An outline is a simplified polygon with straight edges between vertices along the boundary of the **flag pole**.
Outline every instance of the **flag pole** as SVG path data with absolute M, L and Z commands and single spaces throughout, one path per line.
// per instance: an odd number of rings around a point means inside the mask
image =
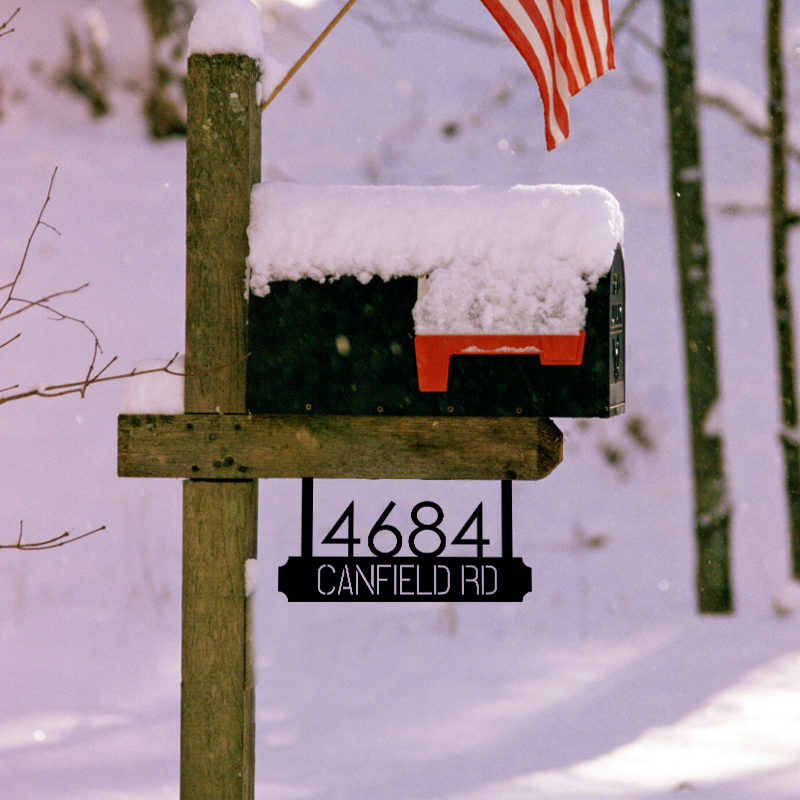
M 274 89 L 268 98 L 261 103 L 260 110 L 262 113 L 266 108 L 303 65 L 354 4 L 357 0 L 348 0 L 343 7 L 301 57 L 292 67 L 281 81 Z

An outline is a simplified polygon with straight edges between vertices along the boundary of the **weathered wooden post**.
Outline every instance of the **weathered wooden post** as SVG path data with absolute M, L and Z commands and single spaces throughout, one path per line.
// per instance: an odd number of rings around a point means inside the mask
M 187 414 L 240 414 L 246 412 L 247 301 L 245 288 L 249 205 L 252 185 L 260 180 L 261 144 L 260 110 L 255 96 L 260 66 L 246 55 L 192 55 L 189 60 L 188 79 L 186 301 L 186 354 L 185 409 Z M 249 623 L 245 593 L 245 561 L 256 556 L 257 480 L 251 478 L 215 480 L 190 479 L 184 481 L 182 666 L 180 795 L 183 800 L 254 797 L 254 704 Z

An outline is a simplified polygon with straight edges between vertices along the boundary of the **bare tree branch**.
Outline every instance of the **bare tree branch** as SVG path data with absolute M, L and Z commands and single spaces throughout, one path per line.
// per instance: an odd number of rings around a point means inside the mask
M 169 369 L 178 357 L 177 352 L 165 366 L 141 371 L 134 369 L 126 373 L 104 376 L 105 371 L 118 359 L 115 355 L 99 372 L 92 374 L 93 365 L 84 380 L 63 384 L 57 384 L 37 387 L 11 395 L 0 397 L 0 405 L 9 402 L 35 396 L 47 398 L 60 397 L 71 394 L 80 394 L 83 398 L 87 389 L 94 384 L 134 377 L 136 376 L 162 372 L 178 376 L 185 376 L 185 373 L 180 373 Z M 19 388 L 15 386 L 8 389 Z
M 616 36 L 618 32 L 627 26 L 628 21 L 641 3 L 643 0 L 628 0 L 616 20 L 612 25 L 612 36 Z
M 437 13 L 430 8 L 431 3 L 426 3 L 419 7 L 412 9 L 411 13 L 402 18 L 389 21 L 383 20 L 370 13 L 360 10 L 354 11 L 353 16 L 371 28 L 382 42 L 389 43 L 391 34 L 403 33 L 420 28 L 435 29 L 445 34 L 493 45 L 499 45 L 505 41 L 504 37 L 472 28 L 442 14 Z
M 627 33 L 635 40 L 641 44 L 648 51 L 660 59 L 664 59 L 664 52 L 663 47 L 656 42 L 642 30 L 637 27 L 629 24 L 626 28 Z
M 7 549 L 14 549 L 22 551 L 36 551 L 56 548 L 76 542 L 95 533 L 105 530 L 107 526 L 101 526 L 78 536 L 69 539 L 71 532 L 68 531 L 55 537 L 42 541 L 27 543 L 23 542 L 23 522 L 20 520 L 20 527 L 19 536 L 16 543 L 5 545 L 0 544 L 0 550 Z
M 57 167 L 51 176 L 46 197 L 27 241 L 23 256 L 13 280 L 0 287 L 0 292 L 7 293 L 0 307 L 0 324 L 30 309 L 39 309 L 51 315 L 51 320 L 58 322 L 71 322 L 84 328 L 91 336 L 93 350 L 85 376 L 81 380 L 51 385 L 41 384 L 37 387 L 21 390 L 19 383 L 0 388 L 0 405 L 10 402 L 31 397 L 60 397 L 71 394 L 79 394 L 83 398 L 89 387 L 99 383 L 124 379 L 140 375 L 162 372 L 184 378 L 188 374 L 176 371 L 171 368 L 179 356 L 177 352 L 165 366 L 141 371 L 134 369 L 124 373 L 109 375 L 105 374 L 118 358 L 114 356 L 98 370 L 98 358 L 104 353 L 98 336 L 94 329 L 84 320 L 60 311 L 51 304 L 54 299 L 79 292 L 87 287 L 89 283 L 70 289 L 58 291 L 34 300 L 17 296 L 15 292 L 23 273 L 35 234 L 41 226 L 59 232 L 42 219 L 51 198 Z M 192 374 L 196 376 L 207 374 L 233 366 L 244 360 L 247 355 L 237 361 Z M 11 344 L 21 337 L 21 333 L 17 333 L 0 344 L 0 349 Z
M 249 353 L 235 361 L 195 373 L 180 372 L 170 369 L 180 355 L 176 352 L 165 366 L 142 370 L 133 369 L 129 372 L 105 376 L 103 373 L 118 359 L 115 355 L 102 369 L 82 380 L 64 384 L 41 386 L 33 388 L 0 398 L 0 404 L 32 397 L 54 398 L 72 394 L 79 394 L 83 397 L 88 388 L 96 384 L 162 372 L 178 377 L 201 376 L 234 366 L 249 357 Z M 0 389 L 0 393 L 17 389 L 17 385 Z
M 88 282 L 72 289 L 58 291 L 37 300 L 28 300 L 17 297 L 10 297 L 9 302 L 21 303 L 22 307 L 0 316 L 0 322 L 5 321 L 26 311 L 33 307 L 40 307 L 45 309 L 54 313 L 60 314 L 61 313 L 47 307 L 46 304 L 53 299 L 67 295 L 76 293 L 88 287 Z M 1 291 L 8 287 L 0 287 Z
M 87 287 L 88 283 L 72 289 L 57 291 L 35 300 L 26 299 L 15 294 L 16 290 L 25 268 L 33 240 L 40 226 L 47 227 L 60 235 L 56 229 L 44 220 L 44 213 L 51 199 L 53 186 L 57 170 L 56 166 L 49 182 L 47 194 L 26 244 L 22 258 L 12 281 L 0 287 L 0 291 L 8 292 L 0 307 L 0 322 L 6 321 L 30 309 L 38 308 L 50 314 L 52 320 L 59 322 L 72 322 L 82 327 L 90 334 L 93 344 L 93 349 L 86 375 L 80 383 L 75 383 L 73 388 L 58 387 L 58 391 L 51 391 L 53 387 L 38 388 L 0 398 L 0 403 L 31 396 L 57 396 L 76 391 L 83 397 L 88 386 L 100 379 L 100 377 L 117 358 L 111 359 L 99 372 L 95 373 L 98 358 L 103 352 L 99 339 L 95 331 L 86 321 L 62 312 L 52 305 L 52 300 L 70 294 L 76 293 Z M 0 345 L 2 348 L 21 337 L 18 333 Z M 18 389 L 20 385 L 16 384 L 2 389 L 0 393 L 4 393 Z
M 746 105 L 734 96 L 726 84 L 711 80 L 709 74 L 700 75 L 695 94 L 698 102 L 702 105 L 719 110 L 726 114 L 751 135 L 765 141 L 770 141 L 769 117 L 765 100 L 760 100 L 760 107 Z M 660 59 L 664 57 L 663 48 L 637 28 L 629 25 L 625 28 L 629 34 Z M 784 141 L 784 147 L 787 157 L 800 163 L 800 143 L 792 142 L 788 135 Z M 637 78 L 633 81 L 639 90 L 645 92 L 656 92 L 656 85 Z M 642 0 L 632 0 L 628 5 L 637 4 Z M 790 224 L 796 224 L 792 215 L 789 220 Z M 627 6 L 621 16 L 626 14 Z
M 5 300 L 0 307 L 0 316 L 14 296 L 14 291 L 24 269 L 33 239 L 39 227 L 43 225 L 49 228 L 60 235 L 58 231 L 48 224 L 43 222 L 43 218 L 44 212 L 51 198 L 52 189 L 58 167 L 53 171 L 48 188 L 47 195 L 39 213 L 37 220 L 28 238 L 24 253 L 16 274 L 13 280 L 3 288 L 8 288 L 8 294 Z
M 703 104 L 721 110 L 742 126 L 746 131 L 758 138 L 769 140 L 770 136 L 770 131 L 766 120 L 763 121 L 756 119 L 754 115 L 739 105 L 729 96 L 720 91 L 716 91 L 709 87 L 703 87 L 698 92 L 698 100 Z M 786 141 L 784 145 L 787 156 L 800 162 L 800 146 Z

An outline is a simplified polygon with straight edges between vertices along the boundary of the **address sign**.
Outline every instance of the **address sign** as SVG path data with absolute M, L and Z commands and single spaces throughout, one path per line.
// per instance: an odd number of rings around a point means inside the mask
M 413 505 L 406 516 L 396 501 L 388 500 L 380 513 L 365 523 L 355 501 L 350 502 L 320 527 L 314 522 L 314 479 L 306 478 L 302 480 L 301 556 L 290 558 L 279 570 L 278 588 L 291 601 L 522 601 L 532 586 L 531 569 L 512 554 L 512 504 L 510 480 L 500 481 L 499 538 L 488 530 L 498 528 L 496 519 L 489 520 L 493 510 L 480 501 L 459 511 L 445 511 L 438 502 L 423 500 Z

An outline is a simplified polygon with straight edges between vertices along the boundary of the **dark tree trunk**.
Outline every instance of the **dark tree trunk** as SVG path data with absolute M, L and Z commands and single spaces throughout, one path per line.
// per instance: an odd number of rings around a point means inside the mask
M 697 105 L 694 82 L 694 53 L 691 0 L 662 0 L 667 111 L 669 131 L 672 199 L 684 330 L 685 362 L 689 409 L 694 490 L 698 607 L 701 612 L 720 613 L 733 611 L 733 594 L 731 590 L 729 544 L 731 513 L 724 463 L 722 438 L 716 427 L 718 396 L 715 321 L 710 279 L 710 262 L 705 220 Z
M 782 39 L 782 0 L 767 0 L 767 56 L 770 123 L 770 204 L 773 292 L 773 298 L 778 350 L 779 381 L 782 421 L 781 440 L 784 454 L 785 484 L 788 498 L 793 577 L 800 578 L 800 445 L 798 441 L 798 421 L 792 305 L 789 282 L 788 237 L 790 227 L 793 222 L 787 207 L 787 162 L 785 146 L 786 116 L 784 102 L 784 77 Z
M 180 65 L 185 63 L 185 50 L 187 31 L 194 13 L 194 0 L 141 0 L 141 6 L 147 22 L 150 35 L 150 66 L 151 82 L 144 104 L 144 113 L 149 125 L 150 135 L 156 139 L 186 135 L 185 90 L 185 75 Z

